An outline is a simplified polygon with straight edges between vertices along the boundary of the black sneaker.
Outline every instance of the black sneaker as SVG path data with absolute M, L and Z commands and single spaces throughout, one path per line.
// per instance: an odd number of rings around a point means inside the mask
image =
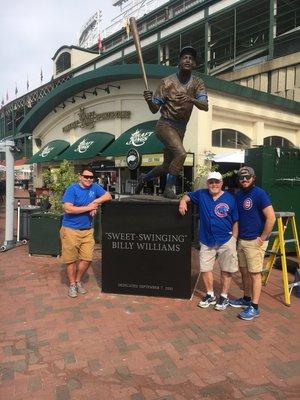
M 140 194 L 140 193 L 142 190 L 144 186 L 146 181 L 145 180 L 146 174 L 142 173 L 138 178 L 137 180 L 138 182 L 136 187 L 135 188 L 135 194 Z
M 206 294 L 206 295 L 200 302 L 199 300 L 198 306 L 202 308 L 207 308 L 211 305 L 215 305 L 216 303 L 216 297 L 208 294 Z
M 227 307 L 229 304 L 229 299 L 222 296 L 220 296 L 214 308 L 216 310 L 220 311 L 224 311 Z

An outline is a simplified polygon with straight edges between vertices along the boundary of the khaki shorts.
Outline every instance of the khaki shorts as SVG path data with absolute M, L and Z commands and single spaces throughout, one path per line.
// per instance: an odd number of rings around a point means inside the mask
M 263 268 L 264 256 L 268 245 L 268 241 L 265 241 L 263 245 L 259 246 L 257 239 L 251 240 L 247 240 L 239 239 L 238 242 L 237 252 L 238 256 L 238 263 L 240 268 L 247 268 L 250 273 L 260 273 Z
M 65 227 L 61 227 L 60 231 L 60 235 L 62 246 L 62 252 L 61 257 L 63 262 L 68 264 L 77 261 L 77 260 L 92 261 L 95 241 L 94 240 L 93 229 L 79 230 Z
M 236 246 L 236 239 L 232 236 L 230 240 L 222 245 L 219 246 L 209 247 L 202 243 L 200 243 L 200 271 L 205 272 L 212 271 L 215 263 L 216 257 L 218 257 L 218 259 L 221 271 L 232 273 L 236 272 L 238 269 L 237 257 Z

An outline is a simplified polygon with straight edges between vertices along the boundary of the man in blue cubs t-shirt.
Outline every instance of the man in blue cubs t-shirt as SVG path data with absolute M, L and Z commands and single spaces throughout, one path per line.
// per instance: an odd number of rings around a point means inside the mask
M 63 196 L 64 209 L 65 213 L 63 217 L 60 233 L 62 248 L 62 259 L 67 265 L 67 274 L 69 281 L 69 286 L 68 295 L 71 297 L 77 297 L 77 293 L 83 294 L 87 293 L 81 282 L 82 277 L 89 267 L 92 260 L 94 247 L 94 241 L 92 225 L 93 216 L 96 214 L 97 207 L 102 203 L 111 199 L 111 195 L 107 192 L 99 185 L 93 182 L 94 177 L 93 170 L 89 167 L 83 167 L 79 176 L 79 181 L 69 186 L 66 190 Z
M 199 302 L 198 306 L 204 308 L 214 305 L 216 310 L 225 310 L 229 303 L 228 294 L 231 282 L 232 274 L 238 270 L 236 248 L 236 244 L 238 229 L 238 216 L 237 209 L 234 197 L 230 193 L 222 191 L 222 187 L 223 183 L 222 176 L 219 172 L 210 172 L 207 178 L 207 189 L 202 189 L 187 193 L 181 200 L 179 206 L 179 212 L 184 216 L 187 210 L 187 204 L 191 201 L 197 205 L 199 210 L 199 218 L 200 226 L 199 231 L 200 253 L 200 269 L 206 290 L 206 294 L 203 299 Z M 217 256 L 221 271 L 221 293 L 217 302 L 213 287 L 213 268 Z
M 258 304 L 261 291 L 261 273 L 263 266 L 264 256 L 268 243 L 268 238 L 275 222 L 275 214 L 269 198 L 266 192 L 255 185 L 255 173 L 253 168 L 245 166 L 240 169 L 238 173 L 238 177 L 241 189 L 236 196 L 239 218 L 238 253 L 238 262 L 242 277 L 244 293 L 243 297 L 230 301 L 231 306 L 245 308 L 238 316 L 245 320 L 251 320 L 260 315 L 260 310 Z

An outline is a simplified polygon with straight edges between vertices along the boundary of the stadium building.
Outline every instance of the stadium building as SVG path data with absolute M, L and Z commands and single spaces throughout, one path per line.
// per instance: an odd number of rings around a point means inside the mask
M 212 159 L 220 163 L 229 161 L 228 168 L 243 162 L 243 151 L 248 148 L 264 144 L 279 147 L 299 147 L 300 141 L 300 3 L 296 0 L 208 0 L 132 1 L 120 0 L 113 3 L 120 8 L 120 15 L 111 26 L 101 31 L 99 36 L 100 12 L 95 13 L 83 28 L 77 45 L 62 45 L 53 56 L 53 77 L 51 81 L 3 106 L 0 112 L 0 137 L 13 136 L 20 151 L 17 156 L 32 165 L 35 187 L 42 187 L 42 172 L 44 168 L 54 167 L 63 159 L 72 160 L 76 166 L 91 163 L 99 175 L 106 172 L 116 190 L 122 192 L 130 192 L 137 174 L 127 169 L 126 158 L 129 148 L 134 147 L 139 151 L 142 159 L 140 169 L 145 171 L 162 160 L 162 147 L 153 134 L 155 120 L 160 116 L 151 114 L 142 96 L 144 86 L 132 37 L 126 26 L 129 17 L 134 15 L 137 19 L 150 90 L 155 89 L 160 79 L 176 71 L 180 47 L 191 44 L 197 51 L 198 55 L 196 71 L 203 79 L 207 88 L 210 108 L 207 114 L 194 109 L 187 131 L 184 144 L 189 154 L 186 160 L 184 173 L 187 180 L 193 180 L 197 172 L 197 167 Z

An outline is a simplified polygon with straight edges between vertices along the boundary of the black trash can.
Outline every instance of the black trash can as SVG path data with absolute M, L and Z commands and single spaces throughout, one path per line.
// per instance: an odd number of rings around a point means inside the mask
M 29 192 L 30 205 L 36 205 L 36 198 L 37 196 L 35 191 L 31 190 L 27 191 Z
M 22 240 L 28 240 L 29 238 L 29 224 L 30 216 L 35 213 L 40 211 L 40 206 L 35 206 L 29 205 L 20 208 L 20 212 L 19 239 Z

